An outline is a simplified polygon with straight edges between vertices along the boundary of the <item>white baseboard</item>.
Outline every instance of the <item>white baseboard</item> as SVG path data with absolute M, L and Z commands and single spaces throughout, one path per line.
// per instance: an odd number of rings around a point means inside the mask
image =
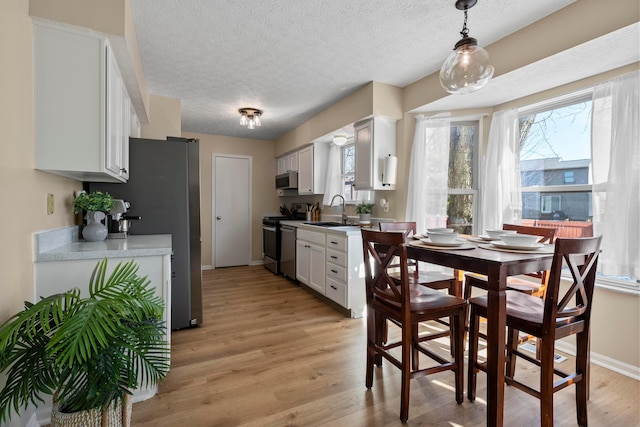
M 591 363 L 621 374 L 636 380 L 640 382 L 640 367 L 631 365 L 603 355 L 591 351 Z M 561 341 L 557 341 L 555 346 L 557 350 L 561 351 L 570 355 L 575 356 L 575 345 Z
M 253 266 L 258 265 L 262 265 L 264 264 L 263 260 L 253 260 L 255 261 L 251 261 L 249 265 Z M 201 268 L 201 270 L 211 270 L 216 268 L 212 265 L 202 265 Z

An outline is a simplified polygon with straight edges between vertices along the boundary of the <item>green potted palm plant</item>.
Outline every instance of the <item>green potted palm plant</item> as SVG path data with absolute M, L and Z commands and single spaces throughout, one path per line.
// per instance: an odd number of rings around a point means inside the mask
M 74 213 L 86 212 L 85 218 L 87 222 L 82 231 L 83 238 L 87 241 L 100 241 L 105 239 L 108 234 L 108 230 L 106 226 L 102 221 L 106 218 L 106 213 L 114 206 L 115 202 L 114 198 L 108 193 L 97 191 L 89 193 L 83 191 L 78 194 L 74 200 Z
M 366 203 L 361 203 L 356 206 L 356 211 L 359 215 L 359 224 L 370 224 L 371 216 L 374 204 Z
M 7 378 L 6 384 L 0 391 L 0 426 L 9 419 L 12 411 L 17 412 L 31 403 L 44 402 L 43 396 L 53 395 L 54 403 L 51 426 L 130 425 L 130 394 L 140 386 L 155 386 L 169 371 L 169 352 L 163 318 L 164 304 L 161 298 L 155 295 L 148 279 L 137 275 L 138 266 L 133 260 L 118 264 L 107 278 L 107 260 L 103 259 L 96 266 L 89 281 L 89 296 L 82 297 L 78 288 L 46 297 L 34 304 L 25 301 L 25 308 L 0 326 L 0 372 L 5 373 Z

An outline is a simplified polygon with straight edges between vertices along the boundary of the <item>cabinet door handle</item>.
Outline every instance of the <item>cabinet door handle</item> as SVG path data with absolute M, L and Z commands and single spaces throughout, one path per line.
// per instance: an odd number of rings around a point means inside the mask
M 337 287 L 336 287 L 332 285 L 330 285 L 331 288 L 335 290 L 337 290 Z
M 329 256 L 333 259 L 337 259 L 337 257 L 335 256 Z
M 339 244 L 335 241 L 331 241 L 330 243 L 334 245 L 335 245 Z
M 337 270 L 331 269 L 331 273 L 332 272 L 335 274 L 339 273 L 336 271 Z
M 127 169 L 125 168 L 121 168 L 120 171 L 122 173 L 127 173 Z

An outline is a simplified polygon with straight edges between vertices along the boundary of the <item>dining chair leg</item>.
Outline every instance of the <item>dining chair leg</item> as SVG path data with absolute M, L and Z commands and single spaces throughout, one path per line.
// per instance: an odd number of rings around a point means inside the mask
M 477 362 L 478 344 L 478 337 L 479 319 L 476 315 L 475 310 L 472 306 L 470 309 L 469 326 L 469 333 L 468 337 L 469 341 L 468 366 L 468 384 L 467 397 L 469 401 L 474 402 L 475 400 L 476 388 L 477 370 L 475 366 Z
M 376 344 L 381 345 L 387 341 L 388 327 L 386 317 L 378 313 L 373 313 L 371 316 L 374 322 L 372 326 L 374 333 L 373 339 Z M 375 365 L 379 367 L 382 366 L 382 357 L 379 353 L 375 352 L 374 359 Z
M 588 374 L 589 364 L 589 342 L 588 331 L 583 331 L 585 332 L 578 333 L 576 339 L 576 347 L 577 351 L 576 358 L 576 373 L 582 373 L 584 378 L 576 384 L 576 400 L 577 422 L 579 426 L 586 427 L 588 422 L 587 419 L 587 406 L 589 386 L 589 378 Z
M 402 368 L 401 391 L 401 404 L 400 419 L 402 423 L 406 423 L 408 419 L 410 388 L 411 369 L 410 369 L 412 346 L 412 328 L 405 326 L 402 329 L 403 338 L 402 336 Z
M 418 348 L 419 342 L 419 324 L 420 323 L 416 322 L 411 325 L 412 334 L 411 345 L 411 362 L 412 370 L 415 371 L 419 370 L 419 352 Z
M 553 340 L 543 340 L 541 352 L 541 357 L 540 361 L 541 365 L 540 370 L 540 403 L 541 427 L 553 427 L 553 395 L 554 369 L 554 344 Z
M 373 381 L 373 373 L 374 365 L 377 354 L 375 351 L 373 346 L 377 337 L 375 330 L 375 315 L 371 309 L 367 309 L 367 342 L 366 365 L 366 377 L 365 384 L 367 389 L 371 389 Z
M 457 366 L 455 373 L 455 388 L 456 400 L 458 404 L 463 403 L 464 397 L 463 398 L 464 380 L 464 331 L 466 307 L 460 310 L 456 316 L 452 320 L 451 325 L 453 325 L 453 336 L 455 339 L 454 349 L 455 353 L 454 359 Z
M 513 378 L 515 374 L 517 356 L 513 353 L 517 350 L 519 339 L 519 331 L 512 328 L 508 328 L 507 345 L 506 362 L 505 375 L 508 377 Z

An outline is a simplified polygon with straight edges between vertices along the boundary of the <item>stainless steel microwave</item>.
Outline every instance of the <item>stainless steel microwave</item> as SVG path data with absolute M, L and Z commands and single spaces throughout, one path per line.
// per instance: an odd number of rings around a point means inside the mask
M 298 172 L 288 172 L 284 174 L 277 175 L 275 179 L 276 183 L 276 190 L 297 189 L 298 187 Z

